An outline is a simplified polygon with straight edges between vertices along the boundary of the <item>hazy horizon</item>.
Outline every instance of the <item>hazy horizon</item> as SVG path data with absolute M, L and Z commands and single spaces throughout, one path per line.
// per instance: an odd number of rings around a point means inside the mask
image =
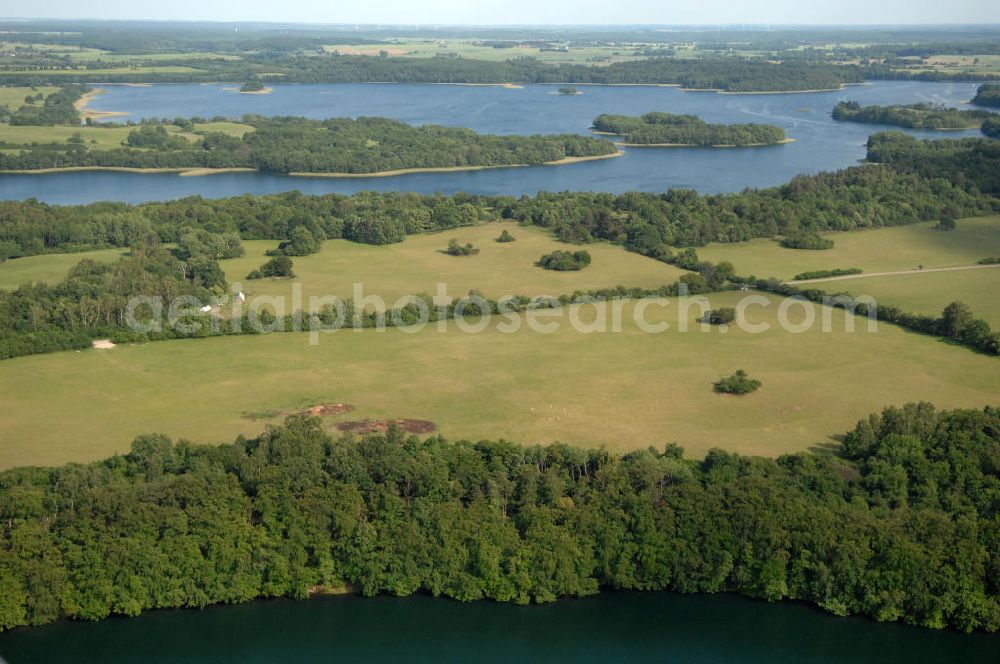
M 537 26 L 601 26 L 632 25 L 692 27 L 716 26 L 791 27 L 820 26 L 941 26 L 1000 24 L 1000 4 L 974 0 L 955 0 L 947 4 L 928 0 L 889 0 L 878 3 L 854 0 L 818 7 L 792 0 L 744 0 L 740 2 L 709 0 L 669 4 L 654 0 L 624 0 L 611 4 L 594 0 L 559 0 L 543 3 L 520 0 L 487 0 L 475 3 L 461 0 L 427 0 L 417 3 L 394 0 L 347 6 L 333 6 L 313 0 L 290 0 L 280 3 L 258 1 L 209 3 L 181 0 L 167 4 L 148 6 L 122 0 L 106 0 L 98 6 L 89 5 L 83 10 L 77 0 L 48 0 L 42 4 L 27 0 L 8 0 L 1 19 L 95 20 L 293 23 L 338 25 Z

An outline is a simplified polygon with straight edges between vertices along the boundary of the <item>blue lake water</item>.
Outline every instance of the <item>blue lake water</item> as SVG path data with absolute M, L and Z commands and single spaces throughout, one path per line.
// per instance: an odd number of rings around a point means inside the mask
M 957 106 L 972 98 L 974 83 L 873 82 L 832 92 L 728 95 L 649 86 L 581 86 L 581 96 L 554 95 L 555 86 L 531 85 L 515 89 L 487 86 L 380 84 L 284 85 L 265 95 L 240 94 L 230 85 L 101 86 L 106 92 L 90 103 L 92 109 L 122 111 L 130 114 L 110 121 L 156 117 L 292 115 L 320 118 L 367 115 L 390 117 L 414 124 L 430 123 L 466 127 L 485 133 L 516 134 L 587 133 L 593 118 L 600 113 L 639 114 L 654 110 L 698 115 L 709 122 L 730 123 L 760 122 L 781 125 L 797 142 L 785 145 L 743 149 L 631 148 L 620 158 L 555 167 L 547 166 L 462 172 L 411 174 L 386 178 L 314 179 L 255 173 L 229 173 L 201 177 L 105 172 L 79 172 L 42 175 L 0 174 L 0 199 L 36 198 L 47 202 L 67 204 L 107 200 L 138 202 L 196 195 L 215 198 L 250 193 L 265 194 L 297 189 L 306 193 L 351 192 L 362 190 L 400 190 L 430 193 L 534 194 L 540 191 L 664 191 L 670 188 L 692 188 L 707 194 L 782 184 L 798 174 L 840 169 L 864 158 L 866 137 L 886 127 L 832 121 L 830 111 L 839 100 L 852 99 L 864 104 L 888 104 L 926 101 Z M 977 131 L 955 132 L 908 132 L 923 137 L 979 136 Z

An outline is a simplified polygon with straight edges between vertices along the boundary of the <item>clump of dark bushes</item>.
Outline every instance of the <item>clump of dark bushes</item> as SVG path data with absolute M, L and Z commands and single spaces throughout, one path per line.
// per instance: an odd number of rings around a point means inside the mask
M 723 394 L 743 395 L 755 391 L 761 387 L 762 383 L 758 380 L 750 378 L 745 369 L 738 369 L 735 373 L 714 383 L 714 391 Z
M 449 255 L 456 256 L 470 256 L 478 254 L 480 250 L 471 243 L 469 243 L 462 245 L 455 239 L 451 239 L 445 252 Z
M 591 257 L 588 251 L 582 250 L 573 252 L 559 250 L 542 256 L 536 264 L 545 269 L 560 271 L 578 271 L 591 264 Z
M 730 307 L 723 307 L 718 309 L 714 309 L 707 312 L 700 318 L 701 322 L 716 325 L 728 324 L 734 321 L 736 317 L 736 312 L 734 308 Z
M 281 277 L 289 278 L 294 277 L 292 260 L 288 257 L 283 255 L 279 255 L 274 257 L 262 265 L 259 269 L 251 271 L 247 276 L 247 279 L 255 279 Z
M 790 233 L 780 240 L 780 245 L 787 248 L 811 250 L 824 250 L 831 249 L 834 245 L 833 240 L 821 237 L 816 232 L 809 232 L 802 231 Z

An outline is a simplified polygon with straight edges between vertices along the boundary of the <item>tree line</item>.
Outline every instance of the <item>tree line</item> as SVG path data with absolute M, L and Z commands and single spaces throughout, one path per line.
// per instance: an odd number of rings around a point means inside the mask
M 621 136 L 626 144 L 645 145 L 725 146 L 749 146 L 782 143 L 786 138 L 784 129 L 775 125 L 759 124 L 710 124 L 695 116 L 655 112 L 651 112 L 638 117 L 606 114 L 599 115 L 593 122 L 593 130 Z
M 347 587 L 363 595 L 428 593 L 463 601 L 487 599 L 525 604 L 595 594 L 603 588 L 635 591 L 734 592 L 771 601 L 802 600 L 838 616 L 855 614 L 933 628 L 996 631 L 1000 624 L 997 502 L 1000 498 L 1000 409 L 937 411 L 928 404 L 911 404 L 862 419 L 833 454 L 802 452 L 769 459 L 712 450 L 702 460 L 687 459 L 676 443 L 619 454 L 560 445 L 523 447 L 507 442 L 424 440 L 400 432 L 331 438 L 317 418 L 295 416 L 257 436 L 214 447 L 151 434 L 136 438 L 129 453 L 92 463 L 49 468 L 19 468 L 0 473 L 0 630 L 65 618 L 92 620 L 155 609 L 244 602 L 261 597 L 305 598 L 319 589 Z
M 864 300 L 859 301 L 847 293 L 830 293 L 817 288 L 805 288 L 785 283 L 773 278 L 740 277 L 734 276 L 730 281 L 743 283 L 754 289 L 778 294 L 787 297 L 796 297 L 846 310 L 860 317 L 873 317 L 879 321 L 884 321 L 918 333 L 940 337 L 988 355 L 1000 355 L 1000 332 L 994 332 L 986 319 L 977 318 L 969 306 L 961 301 L 954 301 L 945 307 L 940 316 L 912 313 L 885 303 L 871 306 Z M 796 276 L 796 280 L 801 278 L 810 279 L 828 275 L 820 272 L 807 273 Z M 828 274 L 858 274 L 860 269 L 831 270 Z
M 24 59 L 17 64 L 22 73 L 10 74 L 0 70 L 0 84 L 13 85 L 112 82 L 184 83 L 226 80 L 253 80 L 268 84 L 386 82 L 409 83 L 503 83 L 508 82 L 566 84 L 675 84 L 689 88 L 726 90 L 736 92 L 832 89 L 863 80 L 863 70 L 858 67 L 809 62 L 770 62 L 764 59 L 723 58 L 678 59 L 662 57 L 597 66 L 582 64 L 549 64 L 530 57 L 520 57 L 502 61 L 489 61 L 464 58 L 379 58 L 366 56 L 329 54 L 319 57 L 267 48 L 255 53 L 242 52 L 239 60 L 213 59 L 185 60 L 182 53 L 174 60 L 156 60 L 156 66 L 185 66 L 185 71 L 163 72 L 149 71 L 137 72 L 123 69 L 121 73 L 108 72 L 108 63 L 99 61 L 76 61 L 69 63 L 42 61 L 34 68 Z M 100 70 L 100 74 L 89 74 L 88 69 Z

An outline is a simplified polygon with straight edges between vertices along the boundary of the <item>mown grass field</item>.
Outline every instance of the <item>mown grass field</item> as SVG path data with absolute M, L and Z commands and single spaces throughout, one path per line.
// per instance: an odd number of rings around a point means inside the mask
M 245 280 L 247 274 L 269 259 L 263 253 L 277 245 L 275 241 L 245 241 L 247 256 L 221 262 L 229 282 L 240 282 L 246 295 L 290 296 L 293 282 L 301 282 L 304 296 L 319 295 L 351 296 L 354 283 L 363 283 L 365 294 L 377 294 L 390 305 L 400 297 L 424 292 L 435 294 L 438 282 L 446 283 L 452 297 L 461 297 L 474 288 L 491 297 L 521 294 L 530 296 L 570 294 L 574 291 L 617 286 L 655 287 L 676 281 L 684 271 L 608 244 L 586 245 L 594 260 L 589 267 L 577 272 L 557 272 L 536 267 L 534 263 L 544 254 L 557 250 L 573 250 L 579 248 L 555 241 L 546 231 L 503 221 L 436 233 L 408 236 L 403 243 L 381 246 L 364 245 L 343 240 L 327 240 L 318 254 L 293 258 L 295 280 L 279 279 Z M 462 244 L 470 242 L 480 249 L 479 255 L 463 257 L 449 256 L 443 252 L 452 237 Z M 498 244 L 495 239 L 505 228 L 515 236 L 516 242 Z
M 994 330 L 1000 330 L 1000 267 L 987 269 L 947 272 L 903 274 L 815 284 L 817 288 L 823 288 L 831 292 L 843 291 L 856 295 L 870 295 L 879 303 L 897 306 L 906 311 L 938 316 L 949 303 L 958 300 L 969 305 L 977 317 L 985 319 Z
M 213 132 L 220 132 L 237 137 L 241 137 L 247 133 L 254 131 L 254 127 L 243 123 L 222 121 L 220 122 L 211 122 L 195 124 L 196 131 Z
M 68 54 L 73 60 L 95 60 L 110 63 L 140 64 L 147 62 L 174 61 L 205 60 L 240 60 L 239 55 L 208 51 L 196 52 L 162 53 L 130 54 L 118 54 L 92 49 L 82 49 Z
M 912 270 L 923 264 L 925 268 L 970 265 L 985 257 L 1000 256 L 1000 216 L 958 220 L 956 230 L 947 232 L 934 230 L 934 223 L 929 223 L 826 234 L 836 243 L 832 249 L 820 251 L 789 249 L 781 247 L 776 240 L 761 239 L 740 243 L 714 243 L 697 250 L 700 257 L 711 262 L 728 261 L 733 263 L 738 274 L 789 280 L 799 273 L 815 270 L 845 268 L 859 268 L 867 272 Z
M 136 128 L 111 123 L 91 125 L 70 126 L 66 125 L 50 126 L 13 126 L 0 122 L 0 138 L 8 147 L 29 146 L 34 143 L 48 144 L 53 143 L 65 143 L 69 139 L 79 134 L 88 148 L 105 150 L 119 148 L 129 135 Z M 197 131 L 219 131 L 235 136 L 240 136 L 254 129 L 248 125 L 231 122 L 213 122 L 194 125 Z M 176 125 L 164 125 L 168 133 L 180 135 L 192 140 L 198 139 L 196 135 L 183 132 Z
M 0 467 L 84 461 L 127 450 L 134 435 L 154 431 L 198 441 L 229 441 L 236 433 L 255 434 L 284 415 L 318 403 L 345 402 L 356 406 L 353 413 L 325 418 L 328 427 L 346 419 L 411 418 L 430 420 L 449 438 L 505 438 L 524 443 L 565 442 L 620 451 L 678 442 L 696 457 L 715 447 L 768 456 L 829 444 L 862 417 L 889 404 L 928 399 L 943 408 L 1000 404 L 1000 360 L 884 324 L 875 332 L 843 332 L 843 312 L 831 312 L 835 332 L 822 333 L 820 326 L 795 335 L 778 328 L 777 299 L 768 306 L 749 309 L 748 321 L 773 325 L 770 331 L 755 335 L 736 328 L 698 332 L 697 308 L 688 312 L 689 332 L 679 332 L 676 304 L 647 307 L 646 321 L 668 321 L 672 328 L 661 334 L 644 333 L 633 323 L 633 305 L 625 305 L 622 331 L 583 333 L 569 327 L 568 310 L 562 310 L 559 331 L 543 335 L 523 325 L 515 334 L 503 334 L 493 326 L 478 335 L 460 332 L 452 321 L 443 334 L 433 325 L 411 334 L 402 330 L 345 330 L 320 336 L 318 345 L 310 345 L 307 333 L 184 340 L 24 357 L 0 363 Z M 713 394 L 712 382 L 742 367 L 764 383 L 760 390 L 743 398 Z M 740 293 L 712 296 L 712 306 L 735 305 Z M 589 304 L 577 310 L 583 320 L 592 322 L 594 309 Z M 803 309 L 797 304 L 789 318 L 798 322 Z
M 63 69 L 44 69 L 45 76 L 78 76 L 85 75 L 89 77 L 122 74 L 133 75 L 142 74 L 190 73 L 203 71 L 193 67 L 182 65 L 162 65 L 144 66 L 140 65 L 132 66 L 126 65 L 119 67 L 96 68 L 90 69 L 69 68 Z M 38 76 L 39 72 L 35 70 L 5 69 L 0 68 L 4 75 L 15 76 L 26 78 Z
M 54 284 L 64 279 L 71 268 L 84 259 L 91 259 L 104 262 L 111 262 L 126 254 L 128 250 L 118 249 L 107 249 L 87 252 L 64 254 L 49 254 L 19 258 L 0 262 L 0 289 L 13 289 L 28 282 L 43 282 Z
M 16 111 L 24 105 L 25 96 L 41 93 L 47 95 L 54 92 L 59 88 L 47 86 L 41 86 L 36 88 L 24 87 L 4 87 L 0 86 L 0 106 L 5 106 L 12 112 Z
M 433 294 L 439 281 L 448 284 L 448 293 L 459 298 L 474 288 L 493 298 L 516 294 L 556 296 L 584 290 L 622 285 L 652 287 L 674 282 L 685 272 L 605 243 L 586 246 L 595 262 L 579 272 L 554 272 L 533 266 L 543 253 L 576 248 L 556 241 L 542 230 L 505 222 L 458 229 L 449 232 L 410 236 L 403 243 L 384 246 L 365 245 L 343 240 L 327 240 L 319 254 L 293 258 L 296 280 L 270 279 L 247 281 L 245 275 L 269 259 L 264 252 L 277 246 L 277 241 L 244 241 L 246 257 L 221 261 L 229 282 L 239 282 L 247 295 L 291 296 L 293 282 L 301 284 L 303 296 L 328 294 L 350 298 L 355 281 L 364 284 L 364 293 L 380 295 L 390 305 L 400 297 L 425 292 Z M 0 263 L 0 289 L 12 289 L 28 281 L 58 282 L 83 258 L 110 262 L 125 254 L 123 250 L 113 249 L 67 254 L 51 254 L 14 259 Z M 471 242 L 482 249 L 478 256 L 454 257 L 441 252 L 453 236 L 462 243 Z M 493 240 L 506 228 L 518 239 L 512 243 L 497 243 Z

